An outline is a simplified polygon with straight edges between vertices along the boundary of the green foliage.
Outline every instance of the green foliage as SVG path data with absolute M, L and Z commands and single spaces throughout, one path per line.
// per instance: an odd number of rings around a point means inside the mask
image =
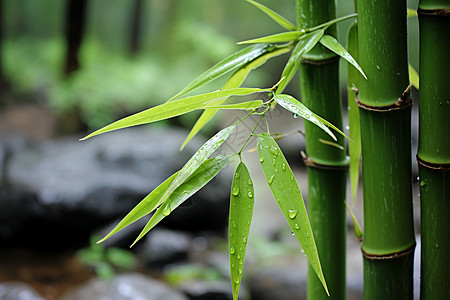
M 319 116 L 293 97 L 282 93 L 297 70 L 302 57 L 320 42 L 333 49 L 340 55 L 350 60 L 351 56 L 334 40 L 323 39 L 326 28 L 340 20 L 350 18 L 346 17 L 327 22 L 312 29 L 291 32 L 281 35 L 282 40 L 272 39 L 279 44 L 259 43 L 245 48 L 227 57 L 197 77 L 186 87 L 166 102 L 112 123 L 86 136 L 83 140 L 110 131 L 163 120 L 201 109 L 204 111 L 184 143 L 183 147 L 220 109 L 244 109 L 249 111 L 242 119 L 223 129 L 205 143 L 180 170 L 165 181 L 146 197 L 108 234 L 100 242 L 142 217 L 155 211 L 153 215 L 134 242 L 133 245 L 164 218 L 217 175 L 230 161 L 232 157 L 238 156 L 240 161 L 233 178 L 230 203 L 229 246 L 231 279 L 233 288 L 233 298 L 237 299 L 241 280 L 253 208 L 253 202 L 256 195 L 250 175 L 242 159 L 242 153 L 253 137 L 258 135 L 257 144 L 261 165 L 271 190 L 282 212 L 326 291 L 328 292 L 304 202 L 292 171 L 280 149 L 270 134 L 268 121 L 265 117 L 266 112 L 277 104 L 284 109 L 315 124 L 336 140 L 330 128 L 345 136 L 338 128 Z M 249 73 L 273 57 L 292 51 L 292 53 L 277 83 L 271 88 L 240 88 Z M 232 133 L 235 128 L 249 116 L 259 116 L 259 120 L 238 152 L 228 155 L 217 156 L 210 158 Z M 194 95 L 187 95 L 229 73 L 233 73 L 221 90 Z M 248 1 L 262 10 L 277 22 L 293 29 L 282 17 L 254 1 Z M 236 96 L 245 96 L 258 92 L 263 100 L 243 101 L 231 104 L 227 102 Z M 255 133 L 263 119 L 267 125 L 267 132 Z M 285 134 L 277 134 L 276 138 L 282 138 Z
M 164 280 L 170 284 L 175 285 L 195 280 L 200 280 L 208 282 L 221 281 L 221 275 L 220 271 L 214 268 L 211 268 L 200 265 L 193 264 L 191 265 L 185 265 L 175 266 L 170 268 L 164 272 Z
M 249 171 L 244 163 L 240 162 L 235 172 L 232 184 L 230 203 L 229 222 L 229 241 L 230 269 L 233 295 L 233 299 L 237 300 L 238 297 L 247 245 L 253 210 L 254 204 L 254 195 L 255 195 L 253 183 L 250 177 Z
M 105 248 L 101 245 L 95 243 L 99 238 L 96 236 L 91 236 L 91 247 L 80 250 L 76 253 L 76 257 L 83 263 L 94 268 L 96 273 L 99 278 L 106 280 L 112 279 L 117 271 L 125 271 L 130 270 L 136 266 L 136 258 L 132 252 L 115 247 Z

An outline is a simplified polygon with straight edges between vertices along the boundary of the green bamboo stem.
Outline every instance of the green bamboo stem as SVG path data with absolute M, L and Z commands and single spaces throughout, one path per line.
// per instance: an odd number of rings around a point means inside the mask
M 420 44 L 420 78 L 421 84 L 419 94 L 419 145 L 417 157 L 419 165 L 421 209 L 421 299 L 450 299 L 450 241 L 448 233 L 450 229 L 450 173 L 450 138 L 448 132 L 450 125 L 450 105 L 448 93 L 448 85 L 450 81 L 450 39 L 450 3 L 446 1 L 432 1 L 422 0 L 419 4 Z
M 305 126 L 306 136 L 306 148 L 308 156 L 305 161 L 308 167 L 308 211 L 311 224 L 324 274 L 330 293 L 330 298 L 325 292 L 313 269 L 309 268 L 308 276 L 307 299 L 346 299 L 345 261 L 346 241 L 346 210 L 345 205 L 346 181 L 348 162 L 344 147 L 344 140 L 340 135 L 337 142 L 342 148 L 335 147 L 321 142 L 330 138 L 315 126 L 306 122 Z M 300 66 L 300 80 L 301 96 L 303 103 L 316 113 L 342 129 L 342 111 L 339 84 L 339 57 L 318 44 L 314 49 L 305 55 Z M 335 18 L 336 5 L 334 0 L 297 0 L 297 23 L 300 28 L 310 28 Z M 328 29 L 327 34 L 336 36 L 337 31 L 335 26 Z
M 365 0 L 358 0 L 358 32 L 359 62 L 369 80 L 360 78 L 359 99 L 362 148 L 362 167 L 364 210 L 364 237 L 362 245 L 364 260 L 364 299 L 413 299 L 413 255 L 415 245 L 413 221 L 411 174 L 411 144 L 410 121 L 411 100 L 407 88 L 409 83 L 408 75 L 406 21 L 406 0 L 379 1 Z

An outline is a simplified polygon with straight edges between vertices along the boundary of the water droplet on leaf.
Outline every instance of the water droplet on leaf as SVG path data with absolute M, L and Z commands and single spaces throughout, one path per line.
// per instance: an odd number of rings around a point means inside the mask
M 232 247 L 230 249 L 230 254 L 234 255 L 235 253 L 235 249 L 236 248 Z
M 268 183 L 269 185 L 273 183 L 273 180 L 275 175 L 274 174 L 268 179 Z
M 240 191 L 238 186 L 235 186 L 233 189 L 232 193 L 234 196 L 238 196 Z
M 251 191 L 249 191 L 247 195 L 248 195 L 249 198 L 253 198 L 253 195 Z
M 264 162 L 264 157 L 261 156 L 259 159 L 261 163 Z
M 298 213 L 298 210 L 289 210 L 288 213 L 289 218 L 293 219 L 294 218 L 295 218 Z
M 171 211 L 170 204 L 167 204 L 162 213 L 163 213 L 164 216 L 166 216 L 170 215 Z

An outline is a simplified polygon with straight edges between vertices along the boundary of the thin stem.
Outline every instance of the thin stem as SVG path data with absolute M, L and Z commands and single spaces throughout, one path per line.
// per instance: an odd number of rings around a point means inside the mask
M 319 25 L 308 29 L 305 29 L 306 32 L 311 32 L 322 28 L 326 28 L 336 23 L 352 18 L 357 17 L 357 13 L 355 13 L 349 15 L 334 19 Z
M 241 148 L 238 153 L 241 158 L 241 152 L 242 154 L 243 150 L 249 141 L 250 139 L 253 135 L 256 129 L 259 125 L 261 121 L 264 117 L 264 115 L 263 115 L 259 118 L 261 119 L 257 122 L 252 131 L 245 142 L 244 143 L 242 147 Z

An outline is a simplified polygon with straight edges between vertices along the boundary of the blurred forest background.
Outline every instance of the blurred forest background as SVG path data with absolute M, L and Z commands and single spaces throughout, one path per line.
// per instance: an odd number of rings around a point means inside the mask
M 110 0 L 0 0 L 2 14 L 0 35 L 1 59 L 0 69 L 1 93 L 0 103 L 4 105 L 27 101 L 47 106 L 56 117 L 55 125 L 57 134 L 74 132 L 87 128 L 92 130 L 123 116 L 165 101 L 207 68 L 238 49 L 237 41 L 284 31 L 247 2 L 240 0 L 134 0 L 130 1 Z M 276 81 L 287 56 L 283 56 L 260 70 L 246 82 L 246 86 L 269 86 Z M 267 1 L 259 1 L 276 10 L 291 20 L 296 20 L 292 0 Z M 413 65 L 417 65 L 417 33 L 410 34 L 411 58 Z M 354 1 L 339 1 L 339 16 L 352 13 Z M 175 121 L 188 127 L 193 121 L 193 115 Z M 348 21 L 340 25 L 341 40 L 345 40 Z M 412 32 L 416 32 L 417 20 L 411 20 Z M 292 92 L 297 93 L 295 85 Z

